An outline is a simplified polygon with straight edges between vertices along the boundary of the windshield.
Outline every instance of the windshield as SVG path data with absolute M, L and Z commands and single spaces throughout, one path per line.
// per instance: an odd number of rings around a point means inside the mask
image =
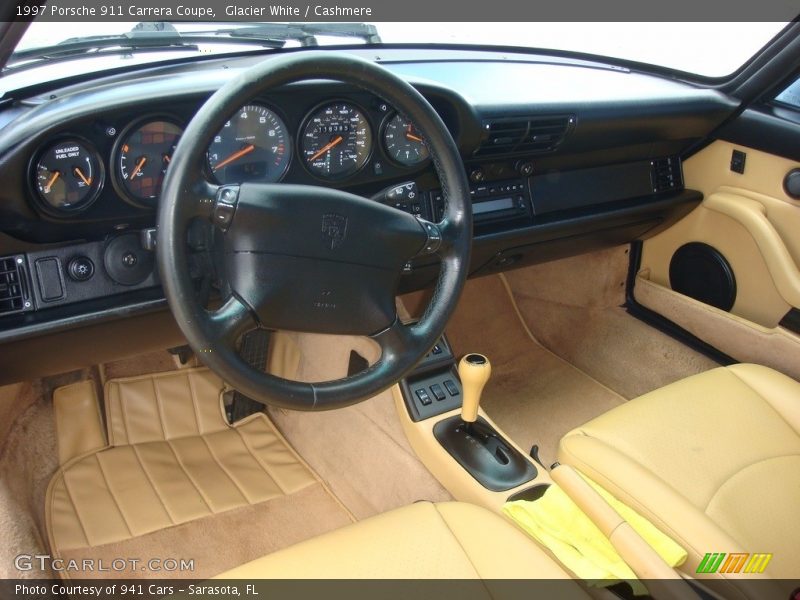
M 736 71 L 785 27 L 786 23 L 762 22 L 686 23 L 647 23 L 635 22 L 613 23 L 556 23 L 546 22 L 488 23 L 393 22 L 389 23 L 373 23 L 382 43 L 427 43 L 505 46 L 586 53 L 612 58 L 635 61 L 678 70 L 706 77 L 723 77 Z M 131 31 L 136 22 L 100 22 L 63 24 L 51 22 L 33 22 L 17 46 L 15 52 L 53 45 L 68 38 L 72 41 L 89 36 L 121 35 Z M 259 23 L 192 22 L 171 24 L 179 34 L 214 34 L 220 30 L 253 27 Z M 315 34 L 315 42 L 321 45 L 367 43 L 364 38 Z M 243 51 L 240 39 L 235 47 L 227 47 L 218 39 L 207 47 L 198 44 L 197 51 L 218 53 L 228 51 Z M 280 45 L 287 47 L 302 45 L 302 40 L 285 38 Z

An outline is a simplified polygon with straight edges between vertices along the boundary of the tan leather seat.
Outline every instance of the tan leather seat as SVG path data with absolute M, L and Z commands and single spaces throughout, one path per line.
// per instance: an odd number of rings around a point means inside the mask
M 571 576 L 526 535 L 509 522 L 486 509 L 470 504 L 454 502 L 440 503 L 419 502 L 345 527 L 266 556 L 221 574 L 217 578 L 298 578 L 351 579 L 370 578 L 393 579 L 431 579 L 438 578 L 469 579 L 565 579 Z M 572 597 L 582 598 L 586 597 L 577 585 L 571 584 Z
M 663 530 L 685 546 L 690 557 L 681 569 L 693 576 L 738 580 L 731 588 L 742 593 L 742 581 L 752 581 L 755 575 L 695 575 L 696 569 L 706 552 L 773 553 L 763 577 L 800 579 L 800 517 L 800 383 L 764 366 L 740 364 L 705 372 L 654 391 L 610 411 L 567 434 L 560 443 L 559 462 L 572 465 L 647 516 Z M 729 588 L 729 582 L 715 581 L 715 585 Z

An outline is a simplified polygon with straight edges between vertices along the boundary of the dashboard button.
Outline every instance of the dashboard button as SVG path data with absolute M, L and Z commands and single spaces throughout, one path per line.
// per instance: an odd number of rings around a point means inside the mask
M 92 278 L 95 269 L 94 264 L 88 257 L 80 256 L 70 260 L 67 269 L 68 274 L 71 279 L 78 282 L 83 282 Z

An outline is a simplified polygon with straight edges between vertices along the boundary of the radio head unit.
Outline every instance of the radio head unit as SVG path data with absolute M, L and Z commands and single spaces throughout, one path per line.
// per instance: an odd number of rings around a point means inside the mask
M 470 190 L 474 222 L 478 224 L 503 220 L 513 220 L 532 217 L 532 213 L 529 189 L 524 179 L 515 179 L 488 183 L 472 186 Z M 434 220 L 439 221 L 444 213 L 444 199 L 441 190 L 430 191 L 430 200 L 433 211 Z

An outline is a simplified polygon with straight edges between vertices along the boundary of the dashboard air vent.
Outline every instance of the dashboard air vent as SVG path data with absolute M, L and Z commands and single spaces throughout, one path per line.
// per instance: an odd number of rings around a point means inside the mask
M 667 157 L 651 161 L 651 181 L 654 194 L 655 193 L 677 190 L 683 187 L 681 164 L 679 157 Z
M 565 138 L 574 126 L 576 121 L 574 115 L 548 115 L 533 117 L 487 119 L 482 122 L 483 134 L 481 143 L 475 154 L 479 156 L 524 153 L 539 153 L 554 150 Z
M 28 288 L 22 261 L 22 257 L 12 256 L 0 257 L 0 315 L 4 315 L 23 311 L 27 309 L 31 306 L 28 300 Z

